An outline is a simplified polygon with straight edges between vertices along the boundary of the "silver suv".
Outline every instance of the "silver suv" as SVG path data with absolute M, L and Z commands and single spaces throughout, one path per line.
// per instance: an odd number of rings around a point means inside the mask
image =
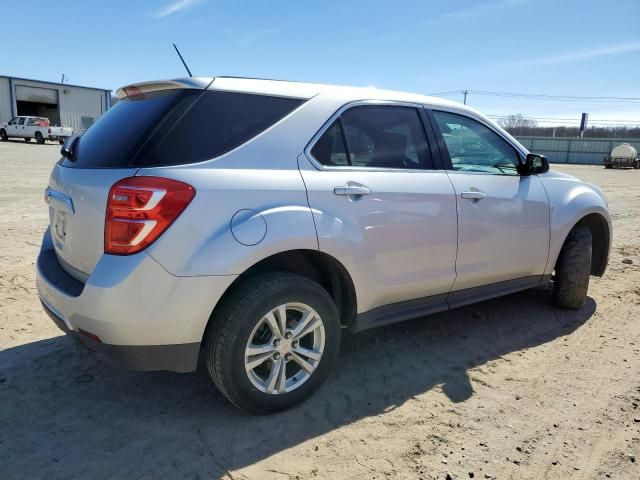
M 559 306 L 578 310 L 585 298 L 590 275 L 604 274 L 610 249 L 611 223 L 603 193 L 596 187 L 550 170 L 545 157 L 529 153 L 514 138 L 478 112 L 459 104 L 425 96 L 370 89 L 265 80 L 217 77 L 143 83 L 119 89 L 120 101 L 82 135 L 66 142 L 45 193 L 51 218 L 37 262 L 37 288 L 44 308 L 60 328 L 103 358 L 132 369 L 190 372 L 203 362 L 220 391 L 237 406 L 255 413 L 275 412 L 300 403 L 320 385 L 336 364 L 341 335 L 453 308 L 521 290 L 552 285 L 552 300 Z

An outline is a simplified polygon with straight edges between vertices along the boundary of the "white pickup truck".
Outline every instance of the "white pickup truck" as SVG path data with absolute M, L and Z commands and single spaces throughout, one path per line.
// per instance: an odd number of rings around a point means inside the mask
M 43 144 L 47 140 L 58 140 L 61 145 L 66 139 L 73 135 L 73 129 L 68 127 L 63 127 L 51 126 L 49 119 L 44 117 L 26 116 L 18 116 L 13 118 L 7 123 L 0 123 L 0 140 L 5 141 L 9 138 L 23 138 L 28 142 L 34 137 L 38 144 Z

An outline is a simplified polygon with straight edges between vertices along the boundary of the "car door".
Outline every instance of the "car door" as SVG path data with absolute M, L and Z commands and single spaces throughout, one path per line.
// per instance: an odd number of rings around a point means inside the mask
M 454 191 L 445 171 L 435 168 L 432 147 L 427 141 L 421 111 L 413 105 L 370 105 L 365 102 L 347 106 L 334 116 L 316 136 L 299 160 L 300 169 L 308 192 L 308 198 L 318 233 L 319 249 L 337 259 L 347 268 L 355 284 L 359 314 L 380 306 L 429 296 L 434 305 L 443 302 L 454 280 L 457 230 Z M 434 145 L 436 139 L 429 130 Z
M 19 136 L 18 127 L 19 117 L 14 117 L 8 122 L 6 130 L 9 137 L 12 137 Z
M 549 245 L 549 204 L 542 182 L 536 175 L 522 176 L 517 172 L 522 156 L 516 148 L 486 122 L 456 112 L 433 110 L 430 115 L 442 150 L 447 173 L 455 190 L 458 208 L 458 253 L 456 263 L 457 274 L 452 291 L 458 291 L 483 286 L 482 292 L 490 295 L 492 288 L 499 290 L 518 289 L 527 285 L 535 286 L 543 274 L 547 260 Z M 451 303 L 455 304 L 456 295 L 451 294 Z
M 18 117 L 18 121 L 16 133 L 16 136 L 21 137 L 26 137 L 28 136 L 25 130 L 26 128 L 26 123 L 27 117 Z

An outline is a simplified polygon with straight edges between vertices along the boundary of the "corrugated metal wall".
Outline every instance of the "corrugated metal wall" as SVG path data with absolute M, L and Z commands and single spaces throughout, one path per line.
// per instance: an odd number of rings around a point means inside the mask
M 60 104 L 61 121 L 63 125 L 72 127 L 75 132 L 87 127 L 102 114 L 106 111 L 105 98 L 104 91 L 100 91 L 70 87 L 61 89 Z
M 640 152 L 640 139 L 592 139 L 541 137 L 516 137 L 521 144 L 530 151 L 546 155 L 550 162 L 555 163 L 588 164 L 603 164 L 603 158 L 609 155 L 613 147 L 622 143 L 628 143 L 632 145 Z
M 108 109 L 108 98 L 111 93 L 104 90 L 81 87 L 13 78 L 0 77 L 0 122 L 7 122 L 12 116 L 11 102 L 13 98 L 13 113 L 17 111 L 15 94 L 17 86 L 26 86 L 57 90 L 61 124 L 77 131 L 87 127 Z
M 10 87 L 10 82 L 9 78 L 0 77 L 0 122 L 6 122 L 12 118 L 11 104 Z

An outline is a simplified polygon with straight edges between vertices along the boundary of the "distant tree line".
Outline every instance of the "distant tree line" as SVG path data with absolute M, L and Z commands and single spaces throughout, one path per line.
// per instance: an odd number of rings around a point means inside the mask
M 575 138 L 580 136 L 580 130 L 578 126 L 540 126 L 536 120 L 527 118 L 520 114 L 516 114 L 498 120 L 498 124 L 514 136 L 539 136 L 565 138 Z M 584 138 L 640 138 L 640 125 L 636 126 L 596 126 L 588 127 L 584 133 Z

